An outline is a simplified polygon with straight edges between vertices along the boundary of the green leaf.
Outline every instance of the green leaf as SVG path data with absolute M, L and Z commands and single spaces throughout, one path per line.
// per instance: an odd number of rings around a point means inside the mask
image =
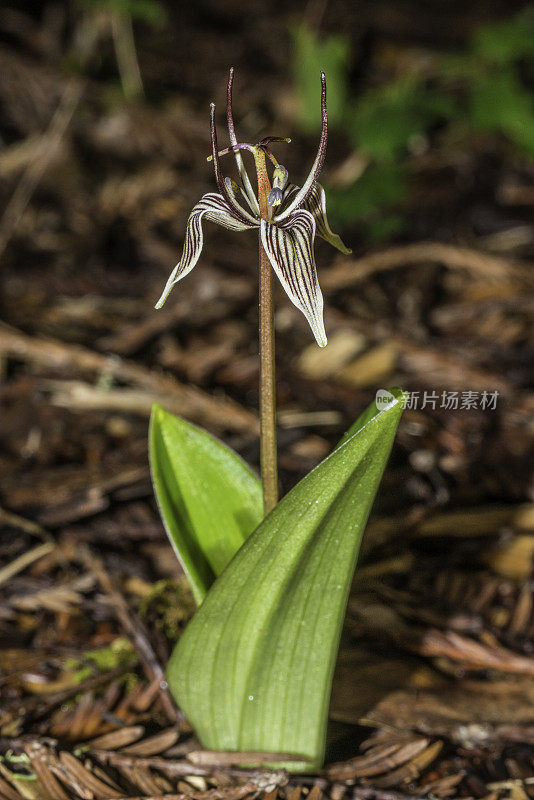
M 294 72 L 299 111 L 299 122 L 302 129 L 309 134 L 321 129 L 320 103 L 321 87 L 319 76 L 322 69 L 326 74 L 328 90 L 328 121 L 331 128 L 340 127 L 343 121 L 347 100 L 348 72 L 351 56 L 350 40 L 345 36 L 330 36 L 321 40 L 307 25 L 303 24 L 292 29 L 294 60 Z
M 470 98 L 470 119 L 475 128 L 503 133 L 516 145 L 532 156 L 534 152 L 534 105 L 531 92 L 524 87 L 514 69 L 501 69 L 499 73 L 486 76 L 473 85 Z
M 157 0 L 78 0 L 79 4 L 90 9 L 105 9 L 114 14 L 124 17 L 129 17 L 134 20 L 139 20 L 157 26 L 163 25 L 167 20 L 167 12 L 164 6 Z
M 328 192 L 329 214 L 334 222 L 341 225 L 358 223 L 366 237 L 376 240 L 384 239 L 398 232 L 404 225 L 403 219 L 392 212 L 406 199 L 408 192 L 407 170 L 404 163 L 370 163 L 356 182 L 346 189 L 336 189 L 330 188 Z
M 379 161 L 394 162 L 408 147 L 413 137 L 425 134 L 429 127 L 437 121 L 448 118 L 453 112 L 452 106 L 446 97 L 428 88 L 421 77 L 407 75 L 378 88 L 369 90 L 358 99 L 349 123 L 354 144 L 366 155 Z
M 168 412 L 155 403 L 151 416 L 149 441 L 150 461 L 154 488 L 160 511 L 168 536 L 190 582 L 196 602 L 200 604 L 212 584 L 263 517 L 262 484 L 241 458 L 224 444 L 203 430 Z
M 497 23 L 481 27 L 474 35 L 472 39 L 472 49 L 475 55 L 484 59 L 489 62 L 503 66 L 524 58 L 532 58 L 534 54 L 534 7 L 529 5 L 513 17 Z
M 382 411 L 386 410 L 385 406 L 398 400 L 396 390 L 389 391 L 387 390 L 380 390 L 379 394 L 381 395 L 380 408 L 377 405 L 377 398 L 368 406 L 345 433 L 337 445 L 335 449 L 337 449 L 346 443 L 352 437 L 358 433 Z
M 236 751 L 251 751 L 293 755 L 302 760 L 285 764 L 293 771 L 320 767 L 324 756 L 325 734 L 332 678 L 348 595 L 363 531 L 386 463 L 402 411 L 403 392 L 392 390 L 393 400 L 388 407 L 364 420 L 365 424 L 304 479 L 278 505 L 248 539 L 214 585 L 175 648 L 167 671 L 170 688 L 206 748 Z

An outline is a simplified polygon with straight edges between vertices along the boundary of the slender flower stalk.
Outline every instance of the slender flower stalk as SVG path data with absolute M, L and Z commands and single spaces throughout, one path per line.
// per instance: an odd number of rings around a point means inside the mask
M 184 248 L 181 259 L 171 274 L 156 308 L 163 305 L 173 286 L 194 268 L 203 247 L 202 218 L 236 231 L 259 228 L 260 380 L 260 427 L 261 463 L 265 513 L 269 513 L 277 501 L 277 476 L 274 333 L 272 289 L 272 267 L 293 304 L 303 312 L 320 347 L 327 343 L 323 320 L 323 300 L 317 277 L 313 248 L 316 233 L 346 255 L 351 252 L 330 228 L 326 215 L 325 193 L 317 180 L 324 161 L 327 137 L 326 78 L 321 72 L 321 107 L 322 129 L 317 154 L 309 174 L 301 188 L 289 183 L 287 171 L 276 159 L 269 146 L 275 142 L 290 142 L 288 138 L 266 137 L 256 144 L 239 143 L 236 137 L 232 109 L 233 67 L 227 86 L 227 119 L 230 147 L 219 151 L 215 121 L 215 104 L 211 104 L 210 121 L 213 165 L 219 193 L 206 193 L 192 210 L 188 220 Z M 220 156 L 234 153 L 240 182 L 222 176 Z M 256 197 L 240 151 L 248 151 L 253 155 L 256 167 L 258 191 Z M 267 172 L 266 156 L 274 166 L 272 185 Z
M 259 255 L 259 338 L 260 360 L 260 462 L 263 491 L 264 515 L 268 514 L 276 504 L 278 499 L 276 419 L 276 384 L 274 315 L 272 269 L 267 254 L 263 246 L 260 233 L 258 237 Z M 269 199 L 271 195 L 271 185 L 267 173 L 264 152 L 258 151 L 254 154 L 257 174 L 258 190 L 258 205 L 261 218 L 265 220 L 269 219 Z
M 259 266 L 260 270 L 259 289 L 259 336 L 260 358 L 260 458 L 264 505 L 264 512 L 266 516 L 277 503 L 278 495 L 276 421 L 275 341 L 274 329 L 273 276 L 270 262 L 259 237 Z

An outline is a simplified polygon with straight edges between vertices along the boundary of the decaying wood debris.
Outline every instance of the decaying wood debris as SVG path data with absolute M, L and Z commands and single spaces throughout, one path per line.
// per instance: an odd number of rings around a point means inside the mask
M 71 534 L 54 536 L 31 559 L 10 561 L 19 567 L 0 588 L 3 600 L 0 622 L 5 642 L 0 675 L 2 699 L 0 718 L 0 790 L 6 798 L 25 797 L 26 786 L 32 786 L 32 797 L 191 797 L 195 800 L 254 797 L 268 790 L 273 798 L 304 797 L 311 789 L 330 797 L 380 798 L 409 796 L 490 796 L 500 781 L 499 795 L 506 794 L 506 780 L 529 796 L 534 752 L 534 661 L 531 647 L 534 631 L 534 601 L 532 585 L 510 575 L 510 562 L 501 561 L 506 543 L 492 564 L 487 557 L 472 557 L 468 568 L 457 563 L 462 550 L 473 553 L 471 534 L 462 539 L 436 518 L 435 552 L 419 556 L 415 571 L 412 538 L 403 538 L 395 570 L 390 560 L 377 559 L 357 572 L 340 654 L 331 707 L 330 762 L 321 773 L 305 776 L 259 771 L 252 766 L 261 754 L 204 753 L 162 687 L 162 665 L 167 658 L 169 643 L 164 623 L 179 633 L 193 609 L 184 580 L 173 578 L 154 585 L 135 571 L 113 580 L 101 561 L 82 543 L 74 544 Z M 12 515 L 10 525 L 20 525 L 18 550 L 31 554 L 36 532 Z M 457 546 L 451 560 L 450 540 Z M 34 641 L 30 650 L 23 641 Z

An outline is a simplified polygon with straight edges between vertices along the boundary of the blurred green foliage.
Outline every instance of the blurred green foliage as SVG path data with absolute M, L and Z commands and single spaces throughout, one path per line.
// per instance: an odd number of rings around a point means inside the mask
M 505 65 L 518 59 L 529 59 L 534 57 L 534 6 L 528 6 L 512 18 L 502 22 L 481 27 L 472 37 L 471 50 L 475 56 L 484 59 L 489 63 L 497 65 Z
M 119 16 L 126 17 L 153 25 L 161 25 L 165 23 L 167 19 L 167 12 L 164 6 L 157 0 L 79 0 L 80 4 L 88 9 L 92 10 L 103 9 Z
M 77 0 L 89 18 L 104 14 L 108 18 L 109 32 L 113 41 L 122 92 L 127 101 L 136 101 L 143 97 L 143 83 L 136 48 L 133 23 L 139 21 L 152 26 L 162 26 L 167 18 L 166 8 L 157 0 Z M 83 53 L 79 52 L 69 59 L 68 68 L 77 68 L 82 72 L 93 54 L 91 47 Z M 98 25 L 93 26 L 98 31 Z
M 350 64 L 350 44 L 348 38 L 341 36 L 332 36 L 321 41 L 306 26 L 297 26 L 292 31 L 294 46 L 294 70 L 296 83 L 298 87 L 299 115 L 299 123 L 304 131 L 310 133 L 317 128 L 317 108 L 320 104 L 321 88 L 316 76 L 322 68 L 328 76 L 328 102 L 329 122 L 334 125 L 342 124 L 348 96 L 348 71 Z
M 379 162 L 393 162 L 405 151 L 407 145 L 414 137 L 423 135 L 434 122 L 451 114 L 453 105 L 446 96 L 426 87 L 419 76 L 403 76 L 387 85 L 367 92 L 362 95 L 347 115 L 348 131 L 354 146 L 360 149 L 367 156 Z
M 329 189 L 329 214 L 335 223 L 343 225 L 357 221 L 367 239 L 384 240 L 402 230 L 403 220 L 399 210 L 409 191 L 408 172 L 409 158 L 420 146 L 427 147 L 438 130 L 444 139 L 449 132 L 466 136 L 482 132 L 504 138 L 513 150 L 524 157 L 534 159 L 534 102 L 530 86 L 534 80 L 534 6 L 530 6 L 505 21 L 482 26 L 473 33 L 465 52 L 434 54 L 425 69 L 412 69 L 379 86 L 368 89 L 356 98 L 349 96 L 350 49 L 346 38 L 336 36 L 322 39 L 303 26 L 293 31 L 295 59 L 294 70 L 296 89 L 301 101 L 299 123 L 304 132 L 316 131 L 320 123 L 317 113 L 318 98 L 317 75 L 321 68 L 326 71 L 328 83 L 329 121 L 331 128 L 343 132 L 366 164 L 361 176 L 348 187 Z
M 534 108 L 532 95 L 526 91 L 515 71 L 508 69 L 501 73 L 484 76 L 472 87 L 469 105 L 470 120 L 474 128 L 504 134 L 519 150 L 534 158 Z
M 370 163 L 363 172 L 360 178 L 345 189 L 328 189 L 328 214 L 340 224 L 345 224 L 358 220 L 367 239 L 374 241 L 384 241 L 403 230 L 403 216 L 393 210 L 406 195 L 408 187 L 407 178 L 407 167 L 403 164 Z

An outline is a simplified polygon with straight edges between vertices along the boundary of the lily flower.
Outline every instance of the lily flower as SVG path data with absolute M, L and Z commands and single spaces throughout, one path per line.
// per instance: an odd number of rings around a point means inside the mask
M 156 308 L 161 308 L 174 285 L 191 271 L 199 259 L 203 244 L 202 222 L 204 218 L 233 231 L 243 231 L 259 227 L 261 243 L 276 274 L 291 301 L 306 316 L 319 346 L 325 346 L 327 342 L 323 320 L 323 298 L 318 282 L 313 247 L 316 233 L 346 255 L 351 252 L 329 226 L 326 214 L 325 192 L 317 180 L 324 162 L 327 140 L 326 76 L 321 72 L 321 106 L 322 128 L 317 155 L 308 175 L 301 188 L 289 183 L 287 170 L 276 160 L 270 149 L 271 142 L 290 142 L 287 138 L 267 137 L 256 144 L 238 143 L 234 127 L 232 107 L 233 67 L 230 71 L 227 93 L 227 119 L 230 147 L 219 152 L 215 122 L 215 104 L 211 104 L 210 116 L 212 153 L 208 160 L 213 160 L 215 176 L 219 191 L 206 193 L 194 207 L 188 219 L 184 246 L 181 259 L 171 274 Z M 239 176 L 239 183 L 229 178 L 223 178 L 220 165 L 220 156 L 234 152 Z M 254 156 L 258 178 L 258 196 L 255 195 L 240 152 L 249 151 Z M 274 165 L 271 188 L 265 166 L 265 155 Z

